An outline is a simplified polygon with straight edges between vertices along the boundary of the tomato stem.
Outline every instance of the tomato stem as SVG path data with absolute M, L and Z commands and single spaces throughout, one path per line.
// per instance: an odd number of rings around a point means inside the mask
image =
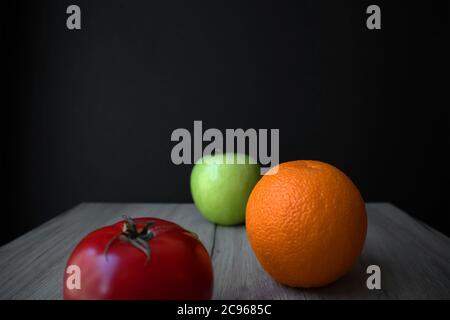
M 118 240 L 129 243 L 134 247 L 138 249 L 144 253 L 146 257 L 146 265 L 150 259 L 151 250 L 149 245 L 149 241 L 154 237 L 154 235 L 150 228 L 155 222 L 151 221 L 147 222 L 141 230 L 138 230 L 137 226 L 133 219 L 128 216 L 123 216 L 124 220 L 122 227 L 122 232 L 118 234 L 111 238 L 105 247 L 104 253 L 106 261 L 109 257 L 107 255 L 111 247 L 116 240 Z

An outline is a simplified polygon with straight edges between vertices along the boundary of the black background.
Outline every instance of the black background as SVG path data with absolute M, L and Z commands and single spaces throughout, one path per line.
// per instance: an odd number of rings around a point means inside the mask
M 172 130 L 182 127 L 192 130 L 194 120 L 203 120 L 204 128 L 280 128 L 280 160 L 316 159 L 332 163 L 348 174 L 359 187 L 366 201 L 389 201 L 446 234 L 450 234 L 449 206 L 447 197 L 449 132 L 448 95 L 448 4 L 430 1 L 282 1 L 272 2 L 254 1 L 57 1 L 2 1 L 1 29 L 3 60 L 1 155 L 3 225 L 0 242 L 6 242 L 82 201 L 191 202 L 189 187 L 190 166 L 174 166 L 170 160 Z M 80 5 L 82 12 L 82 31 L 69 31 L 66 27 L 66 7 L 71 4 Z M 377 3 L 382 9 L 382 30 L 369 31 L 366 27 L 366 7 Z

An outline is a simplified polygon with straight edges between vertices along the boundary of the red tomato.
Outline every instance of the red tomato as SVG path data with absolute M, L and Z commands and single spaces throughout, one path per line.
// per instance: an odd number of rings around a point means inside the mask
M 64 299 L 211 299 L 213 286 L 213 274 L 211 262 L 208 253 L 196 235 L 171 222 L 155 218 L 140 218 L 132 219 L 128 218 L 113 225 L 97 229 L 85 237 L 78 245 L 72 253 L 67 263 L 64 279 Z

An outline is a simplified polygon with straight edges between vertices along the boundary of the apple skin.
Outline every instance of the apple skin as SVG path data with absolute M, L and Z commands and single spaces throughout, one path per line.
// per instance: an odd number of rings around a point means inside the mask
M 249 155 L 228 153 L 208 156 L 204 156 L 203 163 L 196 162 L 191 174 L 190 183 L 191 193 L 195 204 L 204 217 L 211 222 L 222 225 L 233 225 L 245 223 L 245 210 L 248 198 L 254 186 L 260 178 L 260 166 L 257 164 L 250 164 Z

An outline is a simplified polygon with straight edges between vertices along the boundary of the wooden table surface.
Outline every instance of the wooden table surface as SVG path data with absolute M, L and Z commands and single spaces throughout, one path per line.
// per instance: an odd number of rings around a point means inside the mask
M 272 280 L 263 270 L 257 261 L 249 245 L 244 226 L 230 227 L 217 226 L 206 221 L 198 212 L 193 204 L 131 204 L 83 203 L 0 248 L 0 299 L 62 299 L 63 273 L 69 255 L 79 241 L 88 233 L 97 228 L 120 220 L 122 215 L 126 214 L 132 217 L 147 216 L 159 217 L 173 221 L 198 234 L 211 256 L 213 263 L 215 278 L 214 299 L 450 299 L 450 239 L 426 225 L 415 220 L 397 208 L 387 203 L 367 204 L 369 224 L 368 233 L 363 253 L 351 272 L 341 279 L 325 288 L 304 290 L 285 287 Z M 369 290 L 366 285 L 368 265 L 379 265 L 381 269 L 381 290 Z

